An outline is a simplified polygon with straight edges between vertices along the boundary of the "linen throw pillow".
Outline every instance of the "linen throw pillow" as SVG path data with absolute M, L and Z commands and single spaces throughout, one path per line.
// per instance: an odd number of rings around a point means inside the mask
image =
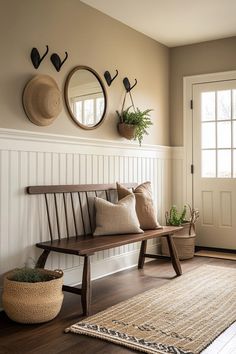
M 151 182 L 145 182 L 136 187 L 133 191 L 136 199 L 136 212 L 140 223 L 140 227 L 144 230 L 162 228 L 157 220 L 156 211 L 153 202 L 152 197 Z M 123 198 L 128 195 L 134 194 L 128 189 L 123 186 L 117 182 L 117 191 L 119 200 Z
M 114 204 L 101 198 L 95 197 L 94 202 L 96 213 L 96 228 L 93 234 L 94 236 L 105 235 L 125 234 L 136 233 L 143 233 L 143 230 L 141 230 L 138 218 L 136 214 L 135 205 L 135 197 L 131 194 L 122 199 L 116 204 Z

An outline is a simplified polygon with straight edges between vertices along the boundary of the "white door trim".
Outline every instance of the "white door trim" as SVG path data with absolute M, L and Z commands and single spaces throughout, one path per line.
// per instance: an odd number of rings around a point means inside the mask
M 192 130 L 192 126 L 193 112 L 190 105 L 193 95 L 193 84 L 207 83 L 219 81 L 223 81 L 232 80 L 236 79 L 236 71 L 228 71 L 226 72 L 221 72 L 217 73 L 205 74 L 191 76 L 187 76 L 183 78 L 183 118 L 184 140 L 184 164 L 183 162 L 184 169 L 183 174 L 184 178 L 185 178 L 183 182 L 185 187 L 183 193 L 183 200 L 185 200 L 192 205 L 192 191 L 193 185 L 192 181 L 191 166 L 193 160 L 192 155 L 192 137 L 187 133 Z

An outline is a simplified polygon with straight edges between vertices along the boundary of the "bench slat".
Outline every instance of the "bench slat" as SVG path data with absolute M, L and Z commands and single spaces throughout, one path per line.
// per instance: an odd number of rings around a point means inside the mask
M 83 184 L 79 185 L 59 185 L 31 186 L 27 187 L 27 193 L 30 194 L 40 194 L 59 193 L 82 192 L 93 192 L 98 191 L 115 190 L 116 188 L 116 184 Z M 123 185 L 127 188 L 133 188 L 137 186 L 137 183 L 123 183 Z

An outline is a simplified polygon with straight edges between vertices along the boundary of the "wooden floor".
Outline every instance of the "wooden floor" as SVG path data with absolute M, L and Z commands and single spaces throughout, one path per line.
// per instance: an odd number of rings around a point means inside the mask
M 17 324 L 9 320 L 3 312 L 0 313 L 0 353 L 9 354 L 27 353 L 34 354 L 53 354 L 57 353 L 70 354 L 78 353 L 95 354 L 120 354 L 135 353 L 131 350 L 105 342 L 101 340 L 79 335 L 63 333 L 64 329 L 82 318 L 81 315 L 80 297 L 72 294 L 66 293 L 62 309 L 58 317 L 49 323 L 38 325 L 23 325 Z M 154 261 L 146 264 L 143 270 L 138 270 L 135 268 L 125 271 L 94 281 L 92 285 L 93 291 L 93 299 L 92 312 L 96 313 L 108 307 L 151 288 L 158 287 L 170 281 L 175 277 L 175 273 L 169 262 L 161 261 Z M 232 261 L 209 258 L 196 257 L 192 260 L 181 262 L 184 273 L 189 271 L 204 264 L 219 265 L 236 268 L 236 262 Z M 236 335 L 233 340 L 232 332 L 224 338 L 224 347 L 229 348 L 229 351 L 219 349 L 215 346 L 212 354 L 225 353 L 236 353 Z M 222 341 L 218 344 L 222 347 Z M 233 348 L 234 344 L 230 346 L 234 341 L 235 347 Z

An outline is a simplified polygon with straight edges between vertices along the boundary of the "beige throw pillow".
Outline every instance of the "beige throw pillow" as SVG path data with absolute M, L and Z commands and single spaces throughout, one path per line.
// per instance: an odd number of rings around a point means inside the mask
M 155 208 L 153 202 L 152 198 L 151 183 L 149 182 L 145 182 L 136 187 L 133 191 L 136 199 L 136 210 L 138 218 L 140 223 L 140 227 L 144 230 L 162 228 L 157 220 L 157 216 Z M 119 200 L 123 198 L 128 195 L 134 194 L 128 189 L 121 185 L 122 184 L 117 183 L 117 187 L 118 197 Z
M 94 202 L 96 213 L 96 228 L 93 236 L 105 235 L 125 234 L 136 233 L 143 233 L 143 230 L 140 229 L 139 221 L 136 214 L 135 207 L 135 197 L 131 194 L 122 199 L 116 204 L 107 201 L 101 198 L 95 197 L 95 204 Z

